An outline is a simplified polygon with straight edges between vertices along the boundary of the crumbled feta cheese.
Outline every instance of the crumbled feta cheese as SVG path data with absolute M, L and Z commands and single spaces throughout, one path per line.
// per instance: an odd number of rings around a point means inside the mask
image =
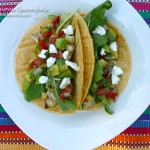
M 102 56 L 106 55 L 105 50 L 103 47 L 100 52 L 101 57 Z
M 49 52 L 52 53 L 53 53 L 57 54 L 57 50 L 54 44 L 50 44 L 49 48 Z
M 41 53 L 37 56 L 44 59 L 46 58 L 46 55 L 45 54 L 41 54 Z
M 46 76 L 41 76 L 39 79 L 39 83 L 42 84 L 46 84 L 48 81 L 48 77 Z
M 99 25 L 93 32 L 94 33 L 96 33 L 100 35 L 101 36 L 105 35 L 106 33 L 106 32 L 105 28 Z
M 47 67 L 52 67 L 50 66 L 54 65 L 55 61 L 56 63 L 56 58 L 51 57 L 47 59 Z
M 72 52 L 74 48 L 74 46 L 72 45 L 67 45 L 66 48 L 67 51 Z
M 119 83 L 120 79 L 120 78 L 115 75 L 113 75 L 111 76 L 112 80 L 112 84 L 115 85 L 117 85 Z
M 60 85 L 60 89 L 62 89 L 66 88 L 66 85 L 67 87 L 70 83 L 71 84 L 70 78 L 64 78 L 61 83 Z
M 110 49 L 113 51 L 117 51 L 118 49 L 118 47 L 117 42 L 112 42 L 110 45 Z
M 69 55 L 69 51 L 64 51 L 64 53 L 62 55 L 65 60 L 68 59 Z
M 37 44 L 38 42 L 38 36 L 33 34 L 30 36 Z
M 48 50 L 42 49 L 41 54 L 46 54 Z
M 80 71 L 80 68 L 77 64 L 67 60 L 65 62 L 67 66 L 68 66 L 77 71 Z
M 41 58 L 45 59 L 46 57 L 46 55 L 45 55 L 48 50 L 43 49 L 39 55 L 37 55 Z
M 120 67 L 116 66 L 115 65 L 112 69 L 112 75 L 114 75 L 118 76 L 123 75 L 123 71 Z
M 72 25 L 70 25 L 65 29 L 63 29 L 64 33 L 67 35 L 73 35 L 73 31 L 74 29 Z

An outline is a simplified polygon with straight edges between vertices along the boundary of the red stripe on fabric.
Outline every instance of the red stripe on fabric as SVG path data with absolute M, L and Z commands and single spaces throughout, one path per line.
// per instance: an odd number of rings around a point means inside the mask
M 130 128 L 126 129 L 123 133 L 124 134 L 150 134 L 150 128 Z
M 15 125 L 10 125 L 12 126 L 8 125 L 3 125 L 5 126 L 0 126 L 0 132 L 3 131 L 21 131 L 20 128 Z
M 150 10 L 150 3 L 137 3 L 131 2 L 130 4 L 137 10 Z

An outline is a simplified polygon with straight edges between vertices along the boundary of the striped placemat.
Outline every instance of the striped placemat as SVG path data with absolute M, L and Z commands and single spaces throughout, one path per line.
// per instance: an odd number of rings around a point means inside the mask
M 97 150 L 146 150 L 150 149 L 150 105 L 146 110 L 139 118 L 139 119 L 135 122 L 127 129 L 122 133 L 107 143 L 106 143 L 102 146 L 98 147 Z M 20 128 L 14 123 L 6 112 L 0 104 L 0 150 L 45 150 L 41 146 L 36 143 L 20 130 Z M 150 27 L 150 0 L 128 0 L 132 6 L 136 9 Z M 7 14 L 19 3 L 23 0 L 0 0 L 0 22 L 4 19 Z

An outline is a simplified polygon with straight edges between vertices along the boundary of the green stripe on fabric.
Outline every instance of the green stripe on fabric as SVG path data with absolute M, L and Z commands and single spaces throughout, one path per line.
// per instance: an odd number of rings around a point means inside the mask
M 144 12 L 140 11 L 139 14 L 144 18 L 150 18 L 150 11 Z
M 5 15 L 1 16 L 0 17 L 0 22 L 7 16 Z
M 5 112 L 5 111 L 1 105 L 0 106 L 0 112 Z
M 145 114 L 150 114 L 150 107 L 148 107 L 144 113 Z

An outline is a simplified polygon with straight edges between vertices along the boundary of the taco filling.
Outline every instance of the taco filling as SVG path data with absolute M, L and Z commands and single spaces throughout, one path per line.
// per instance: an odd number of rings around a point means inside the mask
M 119 30 L 110 23 L 109 23 L 107 19 L 104 15 L 105 15 L 105 11 L 111 8 L 112 6 L 111 2 L 107 0 L 106 2 L 99 6 L 94 9 L 86 15 L 82 15 L 85 17 L 78 16 L 78 23 L 81 34 L 84 33 L 84 28 L 88 28 L 92 38 L 94 46 L 93 52 L 95 57 L 94 71 L 91 86 L 87 95 L 85 99 L 82 100 L 81 109 L 92 110 L 97 109 L 101 106 L 104 106 L 105 110 L 110 114 L 114 113 L 113 112 L 109 107 L 110 103 L 115 101 L 126 85 L 127 83 L 130 72 L 130 68 L 131 64 L 130 59 L 130 54 L 129 49 L 123 36 Z M 83 22 L 82 24 L 80 23 L 84 21 L 83 20 L 87 23 L 82 28 Z M 83 49 L 83 54 L 87 52 Z M 126 81 L 123 79 L 126 78 Z
M 34 50 L 35 57 L 30 63 L 28 62 L 27 72 L 24 76 L 24 80 L 21 86 L 25 98 L 27 102 L 33 101 L 39 98 L 41 99 L 37 101 L 44 101 L 45 109 L 58 108 L 62 111 L 66 111 L 71 110 L 73 111 L 77 109 L 82 95 L 82 91 L 79 87 L 79 93 L 76 89 L 77 84 L 75 80 L 80 77 L 80 84 L 82 89 L 83 72 L 82 61 L 82 49 L 80 49 L 81 42 L 79 38 L 79 35 L 77 27 L 76 22 L 73 18 L 76 11 L 72 12 L 74 13 L 68 14 L 64 14 L 60 16 L 49 16 L 48 24 L 43 27 L 41 23 L 40 29 L 37 34 L 31 34 L 29 40 L 33 40 L 36 47 Z M 20 45 L 18 49 L 18 54 L 21 46 L 24 47 L 24 42 L 28 41 L 24 38 Z M 16 55 L 16 62 L 18 58 L 19 60 L 19 55 Z M 80 58 L 80 63 L 78 59 L 77 54 Z M 16 72 L 19 67 L 16 66 Z

